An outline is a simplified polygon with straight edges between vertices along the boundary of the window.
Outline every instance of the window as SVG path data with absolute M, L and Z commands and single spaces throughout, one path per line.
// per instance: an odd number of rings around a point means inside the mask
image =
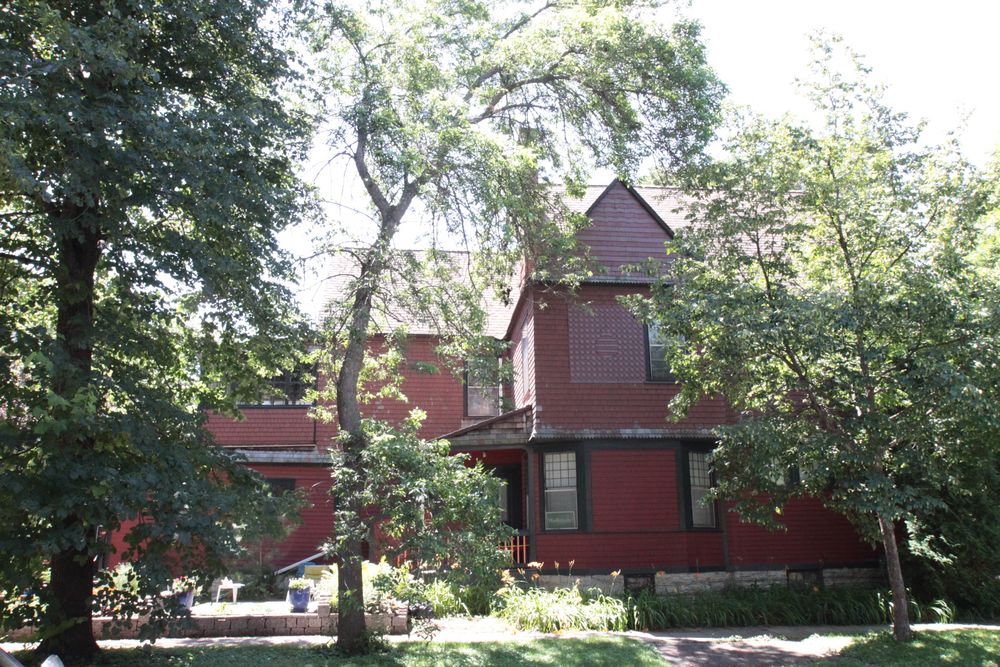
M 546 530 L 574 530 L 578 528 L 578 505 L 576 456 L 575 452 L 544 453 L 543 462 L 544 484 L 544 522 Z
M 687 460 L 690 509 L 690 527 L 695 528 L 713 528 L 717 527 L 715 507 L 713 503 L 702 501 L 711 488 L 712 484 L 710 466 L 707 460 L 709 453 L 700 451 L 689 451 Z
M 465 388 L 466 417 L 492 417 L 500 414 L 500 389 L 496 368 L 482 368 L 483 364 L 469 363 L 467 366 Z
M 271 494 L 274 496 L 280 496 L 295 489 L 295 478 L 265 478 L 265 482 L 269 485 Z
M 316 374 L 316 366 L 300 364 L 294 370 L 288 371 L 271 379 L 269 390 L 265 391 L 260 400 L 258 405 L 277 406 L 304 406 L 311 405 L 312 401 L 306 398 L 307 392 L 313 388 Z
M 670 365 L 667 358 L 667 340 L 656 324 L 651 323 L 647 327 L 646 332 L 648 368 L 648 378 L 653 381 L 673 382 L 674 378 L 670 370 Z

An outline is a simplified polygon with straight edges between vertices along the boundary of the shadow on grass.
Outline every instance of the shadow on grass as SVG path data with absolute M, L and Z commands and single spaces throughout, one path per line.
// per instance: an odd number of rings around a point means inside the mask
M 597 665 L 609 665 L 645 667 L 661 667 L 664 663 L 652 648 L 640 642 L 616 637 L 576 639 L 546 639 L 524 642 L 446 643 L 409 643 L 395 644 L 385 653 L 349 658 L 338 655 L 333 649 L 320 647 L 253 646 L 171 649 L 153 648 L 105 651 L 94 665 L 104 667 L 254 667 L 258 665 L 273 667 L 432 667 L 443 665 L 458 667 L 513 666 L 518 665 L 567 667 Z

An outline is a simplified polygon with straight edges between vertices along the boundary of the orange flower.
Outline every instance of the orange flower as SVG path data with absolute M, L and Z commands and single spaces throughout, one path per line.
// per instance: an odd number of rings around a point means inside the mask
M 621 573 L 621 569 L 613 571 L 610 573 L 613 578 L 617 578 Z
M 534 561 L 527 564 L 527 568 L 532 569 L 542 569 L 544 566 L 544 562 L 540 562 Z

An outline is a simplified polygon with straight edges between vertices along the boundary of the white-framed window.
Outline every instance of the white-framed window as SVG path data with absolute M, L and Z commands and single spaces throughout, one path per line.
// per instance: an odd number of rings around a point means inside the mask
M 650 380 L 670 382 L 674 380 L 667 355 L 667 337 L 655 323 L 649 323 L 646 329 L 647 356 L 648 362 L 648 376 Z
M 543 457 L 544 489 L 544 524 L 546 530 L 576 530 L 579 524 L 576 455 L 574 451 L 566 452 L 546 453 Z
M 500 389 L 497 370 L 485 370 L 481 368 L 474 368 L 474 364 L 469 362 L 465 375 L 465 398 L 466 416 L 473 417 L 492 417 L 500 414 Z
M 690 525 L 694 528 L 717 528 L 716 512 L 714 503 L 703 500 L 712 486 L 711 471 L 708 459 L 709 453 L 701 451 L 688 451 L 688 478 L 690 509 Z

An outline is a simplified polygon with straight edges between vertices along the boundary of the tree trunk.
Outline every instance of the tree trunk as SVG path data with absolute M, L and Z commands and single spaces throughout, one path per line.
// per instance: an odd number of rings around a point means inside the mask
M 893 522 L 883 514 L 879 514 L 878 517 L 886 559 L 887 570 L 893 599 L 893 631 L 896 641 L 909 641 L 913 638 L 908 615 L 908 605 Z
M 42 660 L 50 654 L 56 654 L 67 664 L 89 664 L 99 650 L 92 631 L 92 591 L 94 575 L 94 558 L 86 551 L 67 549 L 55 555 L 51 562 L 51 579 L 49 587 L 50 606 L 47 612 L 47 627 L 57 632 L 43 640 L 37 651 Z M 78 521 L 74 516 L 67 521 Z
M 72 403 L 79 392 L 92 384 L 93 336 L 96 269 L 100 254 L 100 238 L 97 215 L 92 211 L 74 206 L 51 212 L 52 226 L 59 231 L 57 261 L 55 269 L 57 320 L 56 324 L 57 346 L 60 358 L 54 360 L 53 392 Z M 83 547 L 67 546 L 50 558 L 51 580 L 45 597 L 49 603 L 43 628 L 52 633 L 40 644 L 39 653 L 57 653 L 64 661 L 88 663 L 99 649 L 92 633 L 92 593 L 94 574 L 94 527 L 87 523 L 86 513 L 78 512 L 61 519 L 62 544 L 72 543 L 82 539 Z M 88 456 L 94 445 L 94 434 L 71 428 L 53 444 L 59 451 L 58 456 L 75 458 Z M 71 415 L 57 415 L 69 420 Z
M 366 628 L 364 612 L 363 580 L 362 571 L 362 543 L 356 540 L 349 540 L 340 556 L 338 580 L 338 617 L 337 640 L 338 647 L 348 655 L 359 653 L 362 648 L 362 641 Z
M 345 534 L 339 555 L 337 645 L 343 652 L 350 655 L 359 652 L 365 629 L 362 569 L 362 542 L 360 538 L 363 508 L 359 506 L 357 498 L 364 487 L 364 469 L 359 457 L 367 444 L 360 424 L 362 420 L 358 398 L 358 386 L 364 359 L 368 325 L 370 321 L 372 292 L 368 289 L 360 289 L 356 295 L 352 307 L 348 342 L 337 379 L 336 396 L 338 420 L 345 465 L 356 476 L 350 485 L 343 480 L 334 480 L 338 501 L 347 505 L 337 512 L 344 520 L 334 528 Z M 363 277 L 368 267 L 362 267 Z

